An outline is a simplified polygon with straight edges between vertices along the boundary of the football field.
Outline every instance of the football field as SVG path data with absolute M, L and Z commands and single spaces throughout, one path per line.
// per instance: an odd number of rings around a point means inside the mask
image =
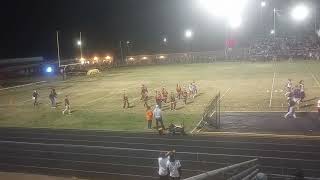
M 126 67 L 106 71 L 94 77 L 85 76 L 79 77 L 73 77 L 65 81 L 56 80 L 52 79 L 45 83 L 4 90 L 0 90 L 0 126 L 38 127 L 61 128 L 97 129 L 120 130 L 146 131 L 145 109 L 140 98 L 140 92 L 141 84 L 145 84 L 149 91 L 149 105 L 154 106 L 155 102 L 154 97 L 155 91 L 165 87 L 169 92 L 174 91 L 177 83 L 187 87 L 190 82 L 195 81 L 199 88 L 199 94 L 194 100 L 188 99 L 187 105 L 182 104 L 182 100 L 177 102 L 177 111 L 170 111 L 169 103 L 164 105 L 164 120 L 166 124 L 173 122 L 177 124 L 184 122 L 188 130 L 193 128 L 200 119 L 204 108 L 211 98 L 219 92 L 221 93 L 221 111 L 259 112 L 286 111 L 287 107 L 285 93 L 285 86 L 288 78 L 293 79 L 293 85 L 298 85 L 300 80 L 304 80 L 306 96 L 306 100 L 299 111 L 315 111 L 315 103 L 320 94 L 320 63 L 312 61 L 292 62 L 261 63 L 219 62 L 211 64 L 185 64 Z M 50 88 L 55 88 L 58 94 L 58 108 L 54 109 L 50 108 L 49 96 Z M 63 100 L 65 95 L 69 95 L 73 115 L 61 115 L 64 108 Z M 40 107 L 33 108 L 32 91 L 38 89 L 40 96 Z M 126 109 L 121 108 L 124 89 L 127 92 L 131 108 Z

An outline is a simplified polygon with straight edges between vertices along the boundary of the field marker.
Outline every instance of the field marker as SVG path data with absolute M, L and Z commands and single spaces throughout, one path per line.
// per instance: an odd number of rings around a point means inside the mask
M 0 91 L 12 89 L 21 87 L 33 85 L 38 84 L 45 83 L 48 81 L 38 81 L 40 82 L 31 83 L 20 85 L 9 87 L 5 88 L 1 88 Z
M 270 109 L 272 104 L 272 100 L 274 85 L 275 77 L 276 73 L 274 71 L 274 74 L 272 82 L 272 86 L 270 96 L 269 107 Z

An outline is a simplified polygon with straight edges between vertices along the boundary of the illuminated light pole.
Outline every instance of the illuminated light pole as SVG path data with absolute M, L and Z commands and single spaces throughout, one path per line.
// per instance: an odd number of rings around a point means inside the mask
M 261 7 L 260 10 L 261 26 L 263 32 L 265 28 L 264 26 L 264 22 L 263 13 L 265 11 L 263 11 L 265 8 L 267 4 L 266 1 L 262 0 L 260 4 Z
M 80 33 L 80 37 L 78 41 L 77 42 L 78 47 L 79 45 L 80 51 L 80 58 L 82 59 L 83 58 L 82 51 L 82 42 L 81 31 Z

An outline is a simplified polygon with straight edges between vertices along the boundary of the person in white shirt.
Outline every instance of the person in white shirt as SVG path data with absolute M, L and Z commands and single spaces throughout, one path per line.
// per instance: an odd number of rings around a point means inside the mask
M 175 159 L 175 155 L 176 154 L 172 153 L 169 158 L 169 160 L 166 165 L 169 173 L 169 179 L 172 180 L 180 180 L 182 173 L 182 169 L 180 161 Z
M 173 152 L 166 152 L 168 153 L 162 152 L 161 151 L 158 159 L 158 162 L 159 168 L 158 172 L 160 179 L 161 180 L 167 180 L 169 179 L 168 175 L 169 175 L 168 171 L 167 166 L 166 166 L 169 159 L 168 156 Z
M 159 105 L 156 105 L 156 106 L 153 112 L 154 117 L 156 121 L 156 127 L 158 131 L 159 129 L 159 121 L 161 125 L 161 127 L 164 131 L 165 129 L 164 124 L 162 118 L 162 112 L 160 108 L 159 109 Z

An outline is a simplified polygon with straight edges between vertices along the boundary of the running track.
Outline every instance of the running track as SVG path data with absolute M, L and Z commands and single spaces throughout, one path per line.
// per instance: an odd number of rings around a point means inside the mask
M 259 157 L 260 169 L 267 174 L 292 175 L 296 168 L 303 168 L 306 176 L 311 177 L 320 177 L 320 140 L 266 139 L 268 138 L 242 137 L 221 137 L 198 136 L 172 137 L 164 136 L 160 137 L 150 133 L 140 134 L 120 132 L 96 131 L 64 130 L 34 129 L 12 128 L 0 128 L 0 170 L 5 171 L 24 172 L 64 176 L 73 176 L 92 179 L 133 180 L 157 179 L 157 157 L 160 150 L 167 150 L 176 149 L 177 153 L 177 159 L 181 160 L 183 167 L 183 178 L 198 174 L 202 172 L 219 168 Z

